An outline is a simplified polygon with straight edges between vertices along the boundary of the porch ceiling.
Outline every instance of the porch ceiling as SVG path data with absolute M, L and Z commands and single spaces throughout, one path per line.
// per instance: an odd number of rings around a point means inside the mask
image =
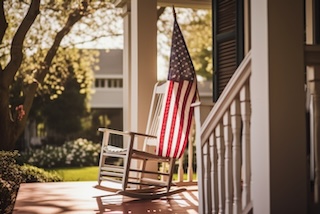
M 211 9 L 211 0 L 157 0 L 158 4 L 158 6 L 166 7 L 174 5 L 176 7 L 192 8 L 197 9 Z M 130 0 L 117 0 L 115 3 L 116 7 L 122 7 L 125 3 L 130 2 Z

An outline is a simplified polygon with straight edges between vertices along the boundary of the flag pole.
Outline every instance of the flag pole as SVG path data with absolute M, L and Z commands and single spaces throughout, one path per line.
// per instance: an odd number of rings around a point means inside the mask
M 172 6 L 174 18 L 176 21 L 176 14 L 175 10 L 174 5 Z

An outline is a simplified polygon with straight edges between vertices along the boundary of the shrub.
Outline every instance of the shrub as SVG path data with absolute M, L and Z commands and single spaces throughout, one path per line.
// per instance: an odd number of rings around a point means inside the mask
M 16 159 L 18 155 L 17 151 L 14 152 L 0 151 L 0 164 L 1 162 L 0 171 L 0 193 L 1 191 L 0 198 L 0 213 L 11 213 L 13 209 L 16 197 L 19 187 L 20 184 L 23 180 L 22 174 L 20 169 L 20 165 L 16 164 Z
M 26 152 L 21 154 L 23 162 L 36 166 L 44 168 L 63 167 L 75 167 L 90 166 L 94 166 L 98 164 L 100 148 L 100 144 L 95 144 L 91 141 L 84 139 L 79 138 L 78 140 L 72 141 L 67 142 L 61 146 L 57 146 L 47 145 L 41 148 L 30 150 Z
M 58 173 L 54 172 L 49 172 L 37 167 L 26 164 L 24 164 L 21 168 L 23 178 L 24 182 L 28 183 L 37 182 L 56 182 L 63 181 L 63 179 Z
M 12 152 L 4 151 L 0 151 L 0 164 L 1 162 L 0 171 L 0 213 L 12 213 L 14 206 L 20 183 L 25 182 L 47 182 L 62 181 L 61 176 L 54 172 L 47 172 L 42 169 L 32 166 L 24 164 L 23 166 L 18 165 L 16 161 L 20 154 L 16 151 Z

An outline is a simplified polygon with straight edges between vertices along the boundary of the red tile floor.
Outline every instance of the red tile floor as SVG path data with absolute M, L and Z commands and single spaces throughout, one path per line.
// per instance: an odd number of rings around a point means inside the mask
M 112 192 L 106 191 L 96 187 L 97 183 L 96 181 L 88 182 L 68 182 L 46 183 L 29 183 L 21 185 L 18 194 L 13 214 L 99 214 L 106 214 L 108 213 L 113 214 L 128 213 L 132 214 L 155 213 L 174 213 L 193 214 L 198 213 L 198 197 L 197 186 L 192 186 L 187 188 L 188 190 L 178 194 L 154 200 L 139 200 L 122 196 L 116 195 Z M 106 197 L 101 197 L 101 196 L 109 195 Z

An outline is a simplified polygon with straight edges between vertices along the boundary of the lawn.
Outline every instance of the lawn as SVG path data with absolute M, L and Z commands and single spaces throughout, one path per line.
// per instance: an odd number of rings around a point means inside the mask
M 48 171 L 55 171 L 60 175 L 63 177 L 63 181 L 96 181 L 98 177 L 98 167 L 96 166 L 92 166 L 92 167 L 72 168 L 59 168 L 47 170 Z M 177 174 L 174 174 L 173 176 L 173 180 L 176 180 L 177 178 Z M 193 179 L 196 179 L 196 173 L 194 173 Z M 185 173 L 184 175 L 184 179 L 187 179 L 187 175 Z
M 90 166 L 92 167 L 72 168 L 59 168 L 47 170 L 48 171 L 55 171 L 60 175 L 63 177 L 63 181 L 93 181 L 97 180 L 98 174 L 98 167 L 96 166 Z

